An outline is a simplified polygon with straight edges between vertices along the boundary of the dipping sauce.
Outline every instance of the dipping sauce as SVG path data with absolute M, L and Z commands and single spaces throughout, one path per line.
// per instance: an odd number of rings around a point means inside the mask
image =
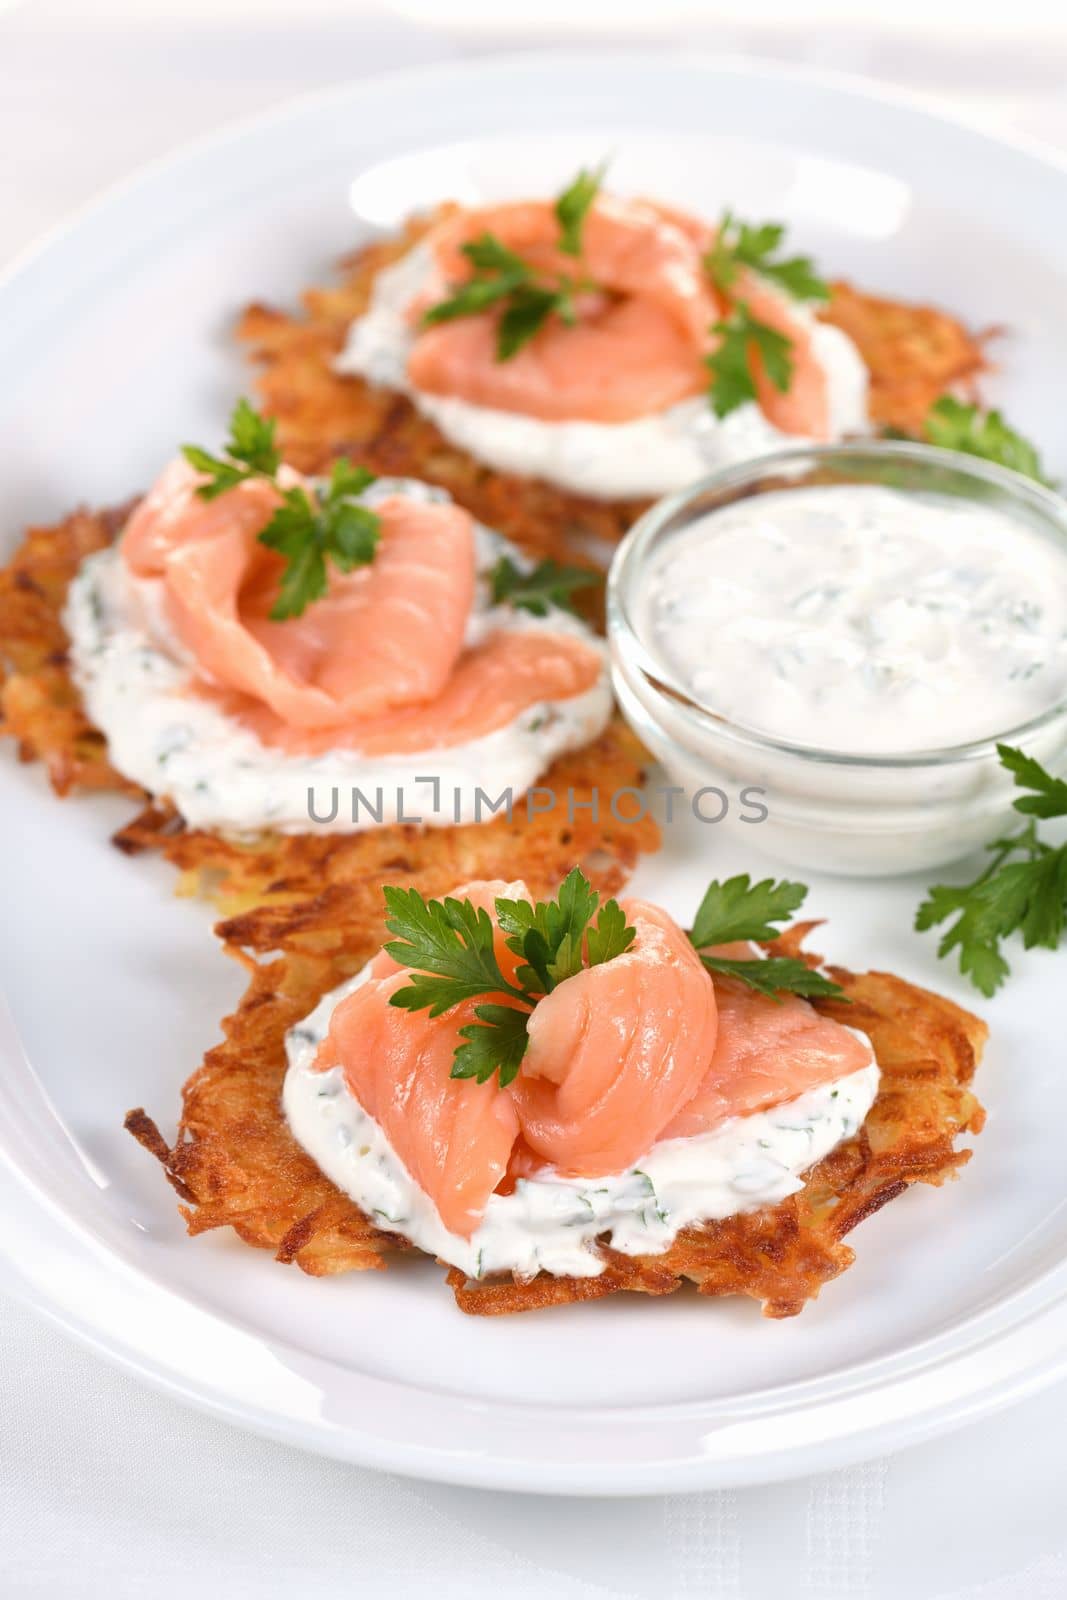
M 695 702 L 732 723 L 782 741 L 854 755 L 918 753 L 1004 735 L 1067 698 L 1067 550 L 1023 520 L 977 500 L 895 490 L 867 482 L 767 491 L 705 515 L 665 542 L 651 559 L 636 607 L 635 626 Z

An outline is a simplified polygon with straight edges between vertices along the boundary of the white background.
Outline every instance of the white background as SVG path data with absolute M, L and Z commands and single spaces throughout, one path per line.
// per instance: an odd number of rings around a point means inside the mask
M 0 1595 L 205 1597 L 431 1596 L 704 1597 L 751 1600 L 785 1591 L 822 1600 L 908 1595 L 913 1600 L 1061 1600 L 1067 1593 L 1063 1485 L 1067 1477 L 1067 1392 L 1057 1389 L 972 1429 L 892 1459 L 782 1487 L 617 1503 L 539 1500 L 412 1484 L 306 1457 L 185 1412 L 97 1362 L 20 1308 L 0 1303 Z M 0 3 L 0 263 L 113 179 L 186 140 L 294 94 L 370 72 L 468 53 L 590 40 L 710 47 L 862 73 L 911 88 L 949 111 L 1067 147 L 1067 18 L 1055 23 L 1048 5 L 1016 0 L 1009 6 L 902 0 L 886 5 L 756 0 L 734 5 L 614 0 L 610 7 L 551 0 L 520 7 L 511 0 L 410 0 L 378 7 L 338 0 L 175 0 L 90 4 Z

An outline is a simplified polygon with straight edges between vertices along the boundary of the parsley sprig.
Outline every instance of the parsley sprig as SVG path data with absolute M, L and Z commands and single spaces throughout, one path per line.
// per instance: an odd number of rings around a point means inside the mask
M 554 899 L 535 903 L 501 897 L 494 901 L 495 919 L 468 899 L 426 900 L 415 888 L 384 887 L 388 931 L 393 937 L 383 945 L 388 955 L 409 970 L 409 981 L 391 994 L 390 1005 L 438 1017 L 464 1001 L 476 1000 L 473 1022 L 462 1025 L 450 1076 L 485 1083 L 496 1073 L 503 1088 L 517 1076 L 528 1044 L 528 1018 L 541 999 L 585 968 L 609 962 L 629 949 L 637 935 L 616 899 L 603 900 L 578 867 L 566 877 Z M 708 954 L 709 947 L 744 940 L 772 940 L 806 898 L 805 885 L 767 879 L 754 885 L 747 874 L 709 884 L 689 936 L 709 974 L 733 977 L 775 1001 L 785 992 L 818 997 L 843 997 L 839 986 L 798 959 L 779 957 L 734 959 Z M 497 929 L 518 964 L 511 979 L 502 972 L 495 945 Z
M 523 570 L 509 556 L 501 556 L 488 575 L 493 604 L 509 603 L 516 608 L 525 610 L 538 617 L 547 617 L 552 606 L 573 611 L 572 595 L 579 590 L 599 585 L 603 580 L 601 574 L 588 569 L 560 564 L 550 559 L 543 560 L 530 570 Z
M 963 402 L 945 393 L 934 402 L 922 424 L 922 436 L 932 445 L 985 459 L 1013 470 L 1047 486 L 1051 483 L 1044 473 L 1038 452 L 1032 443 L 1008 425 L 1000 411 L 994 409 L 984 412 L 976 405 Z
M 615 899 L 604 901 L 577 867 L 565 879 L 555 899 L 536 903 L 499 897 L 493 905 L 506 948 L 520 960 L 512 982 L 503 975 L 495 950 L 495 924 L 486 910 L 459 899 L 425 900 L 416 889 L 384 888 L 388 931 L 394 936 L 383 948 L 398 962 L 411 969 L 410 982 L 393 993 L 389 1003 L 410 1011 L 427 1010 L 433 1018 L 465 1000 L 485 997 L 474 1009 L 475 1022 L 460 1027 L 463 1043 L 456 1048 L 451 1076 L 485 1082 L 497 1072 L 502 1088 L 515 1078 L 526 1050 L 528 1017 L 539 1000 L 584 967 L 605 963 L 628 949 L 636 935 Z
M 574 299 L 575 293 L 595 286 L 580 276 L 540 276 L 532 266 L 489 231 L 460 247 L 474 273 L 450 295 L 423 313 L 423 326 L 431 326 L 500 307 L 502 312 L 497 326 L 496 361 L 510 360 L 554 314 L 571 327 L 578 321 Z M 587 172 L 584 168 L 555 202 L 555 215 L 560 228 L 559 248 L 565 255 L 581 256 L 584 222 L 601 186 L 603 167 Z
M 737 959 L 707 954 L 709 948 L 739 941 L 759 942 L 774 939 L 781 930 L 774 924 L 787 922 L 806 900 L 807 887 L 800 883 L 767 879 L 754 884 L 747 873 L 725 881 L 711 881 L 694 919 L 690 938 L 708 972 L 734 978 L 776 1001 L 784 991 L 812 997 L 844 997 L 841 987 L 799 959 L 784 957 Z
M 584 224 L 588 213 L 600 190 L 606 169 L 606 163 L 602 163 L 592 170 L 581 169 L 576 177 L 557 199 L 554 208 L 560 231 L 559 249 L 564 253 L 578 258 L 582 253 Z
M 803 301 L 828 301 L 829 286 L 816 272 L 811 258 L 799 255 L 775 259 L 785 234 L 785 225 L 777 223 L 750 224 L 737 219 L 728 208 L 721 216 L 713 246 L 704 256 L 704 267 L 716 287 L 727 293 L 731 291 L 742 268 L 748 268 L 774 283 L 795 299 Z
M 324 597 L 328 590 L 327 559 L 343 574 L 373 561 L 381 536 L 380 516 L 355 500 L 374 480 L 374 475 L 342 458 L 334 463 L 326 487 L 313 499 L 301 486 L 282 490 L 283 504 L 259 536 L 260 542 L 285 557 L 286 564 L 277 599 L 269 615 L 276 621 L 300 616 L 309 604 Z
M 230 434 L 224 446 L 224 455 L 216 456 L 197 446 L 188 444 L 182 447 L 182 453 L 187 462 L 205 476 L 207 481 L 198 487 L 197 494 L 205 500 L 212 500 L 252 477 L 274 478 L 281 464 L 281 453 L 275 438 L 276 422 L 255 411 L 248 400 L 242 397 L 235 404 L 229 421 Z
M 704 257 L 704 268 L 714 285 L 730 302 L 729 314 L 711 328 L 721 341 L 705 362 L 711 374 L 709 397 L 716 416 L 723 418 L 742 405 L 759 398 L 754 370 L 757 358 L 772 385 L 782 393 L 789 391 L 794 373 L 793 342 L 786 334 L 754 316 L 747 302 L 736 293 L 741 269 L 753 271 L 799 301 L 828 301 L 829 285 L 816 273 L 811 257 L 799 255 L 782 257 L 779 253 L 785 234 L 784 224 L 768 222 L 752 224 L 739 220 L 729 208 L 722 214 L 713 245 Z
M 742 405 L 758 398 L 753 359 L 758 357 L 769 380 L 778 391 L 784 393 L 790 388 L 793 374 L 792 342 L 789 337 L 753 316 L 746 302 L 739 301 L 726 319 L 714 324 L 712 330 L 721 340 L 715 350 L 704 359 L 711 376 L 709 398 L 716 415 L 723 418 Z
M 328 590 L 327 560 L 343 573 L 373 561 L 380 538 L 380 519 L 369 507 L 359 504 L 357 499 L 374 480 L 373 474 L 343 458 L 334 462 L 326 485 L 313 495 L 301 486 L 281 487 L 277 478 L 282 456 L 275 437 L 276 421 L 263 417 L 243 398 L 237 401 L 230 418 L 230 433 L 220 457 L 191 444 L 183 447 L 184 458 L 206 478 L 196 491 L 202 499 L 212 500 L 254 477 L 272 482 L 281 500 L 277 510 L 257 538 L 286 560 L 271 618 L 278 621 L 300 616 L 309 604 L 324 597 Z
M 1014 800 L 1014 808 L 1031 820 L 1019 833 L 996 840 L 988 848 L 992 858 L 983 872 L 967 885 L 934 885 L 916 912 L 915 929 L 925 931 L 954 918 L 938 945 L 941 959 L 958 949 L 959 970 L 987 997 L 991 997 L 1011 973 L 1010 965 L 1001 952 L 1001 941 L 1019 932 L 1024 948 L 1058 948 L 1067 922 L 1067 844 L 1053 846 L 1039 839 L 1036 820 L 1067 816 L 1067 782 L 1048 773 L 1040 763 L 1016 748 L 998 744 L 999 760 L 1025 792 Z

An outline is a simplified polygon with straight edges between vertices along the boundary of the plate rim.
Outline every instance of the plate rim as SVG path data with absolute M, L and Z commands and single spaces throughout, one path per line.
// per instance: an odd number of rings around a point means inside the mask
M 421 63 L 348 79 L 284 97 L 273 105 L 225 121 L 209 131 L 184 140 L 101 185 L 75 207 L 20 246 L 0 270 L 0 295 L 4 295 L 25 272 L 102 210 L 190 159 L 257 133 L 306 110 L 343 102 L 367 86 L 402 87 L 413 82 L 467 76 L 474 70 L 486 72 L 532 66 L 601 67 L 609 65 L 649 68 L 651 59 L 632 46 L 614 50 L 607 57 L 592 48 L 558 50 L 542 47 Z M 1067 152 L 1023 131 L 994 132 L 977 113 L 970 118 L 960 109 L 950 113 L 936 108 L 921 91 L 885 82 L 857 72 L 706 49 L 686 51 L 673 47 L 656 53 L 651 60 L 655 68 L 677 67 L 772 79 L 852 94 L 858 99 L 907 112 L 945 128 L 961 132 L 993 148 L 1012 151 L 1067 177 Z
M 648 1461 L 634 1468 L 606 1459 L 596 1471 L 584 1466 L 572 1480 L 564 1464 L 485 1457 L 476 1462 L 420 1444 L 393 1441 L 388 1448 L 348 1427 L 343 1435 L 218 1395 L 90 1318 L 80 1318 L 39 1291 L 20 1265 L 20 1248 L 0 1238 L 3 1286 L 99 1355 L 185 1403 L 261 1434 L 346 1460 L 418 1477 L 485 1488 L 596 1495 L 628 1495 L 769 1481 L 858 1460 L 881 1450 L 900 1448 L 980 1417 L 1060 1376 L 1067 1358 L 1035 1360 L 987 1384 L 980 1393 L 887 1421 L 871 1422 L 846 1436 L 813 1444 L 810 1440 L 753 1461 L 709 1454 L 704 1460 Z M 51 252 L 68 248 L 80 229 L 196 160 L 268 131 L 308 110 L 358 102 L 363 92 L 454 84 L 512 70 L 545 71 L 562 65 L 604 73 L 637 68 L 665 79 L 677 68 L 834 92 L 961 133 L 980 146 L 1014 153 L 1051 171 L 1061 182 L 1067 175 L 1067 157 L 1024 135 L 997 135 L 977 123 L 933 109 L 923 95 L 846 73 L 739 55 L 669 50 L 652 58 L 632 47 L 605 56 L 593 50 L 519 51 L 418 65 L 325 86 L 232 121 L 179 145 L 112 182 L 15 254 L 0 275 L 0 303 L 28 279 Z M 68 1235 L 67 1245 L 93 1255 L 91 1244 L 50 1208 L 0 1142 L 0 1168 L 40 1212 Z M 1042 1321 L 1067 1329 L 1067 1301 L 1062 1292 L 1025 1321 L 1034 1332 Z M 151 1294 L 183 1296 L 180 1289 L 168 1290 L 119 1257 L 111 1256 Z M 693 1401 L 662 1407 L 634 1407 L 633 1411 L 697 1412 L 704 1403 Z M 197 1313 L 222 1324 L 225 1316 L 186 1300 Z M 567 1408 L 576 1421 L 607 1408 Z M 484 1409 L 502 1411 L 508 1403 L 485 1401 Z M 1010 1341 L 1015 1330 L 1010 1327 L 993 1341 Z M 381 1381 L 348 1372 L 347 1381 Z

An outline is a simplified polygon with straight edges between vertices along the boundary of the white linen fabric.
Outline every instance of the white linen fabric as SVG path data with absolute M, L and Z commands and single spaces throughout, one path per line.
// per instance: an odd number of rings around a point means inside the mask
M 330 1600 L 347 1595 L 386 1600 L 699 1600 L 900 1600 L 1063 1600 L 1067 1585 L 1062 1496 L 1067 1463 L 1067 1387 L 1056 1388 L 966 1430 L 883 1460 L 783 1485 L 621 1501 L 501 1494 L 420 1483 L 332 1462 L 243 1433 L 162 1397 L 101 1361 L 23 1307 L 0 1300 L 0 1596 L 54 1600 L 190 1600 Z
M 500 1495 L 427 1485 L 347 1467 L 252 1437 L 176 1405 L 101 1363 L 27 1310 L 0 1301 L 0 1596 L 79 1600 L 126 1597 L 309 1600 L 340 1596 L 610 1600 L 757 1600 L 786 1593 L 822 1600 L 1061 1600 L 1067 1592 L 1062 1486 L 1067 1476 L 1067 1387 L 1059 1387 L 967 1430 L 885 1460 L 787 1485 L 623 1502 Z M 410 24 L 369 4 L 237 0 L 15 4 L 0 0 L 0 148 L 17 154 L 17 189 L 0 212 L 0 263 L 131 165 L 294 93 L 352 76 L 493 47 L 499 38 Z M 1067 31 L 981 37 L 983 7 L 914 8 L 896 28 L 881 9 L 810 2 L 789 21 L 789 5 L 678 7 L 667 43 L 746 51 L 863 72 L 917 89 L 943 106 L 1067 145 Z M 578 22 L 598 23 L 602 7 L 574 5 Z

